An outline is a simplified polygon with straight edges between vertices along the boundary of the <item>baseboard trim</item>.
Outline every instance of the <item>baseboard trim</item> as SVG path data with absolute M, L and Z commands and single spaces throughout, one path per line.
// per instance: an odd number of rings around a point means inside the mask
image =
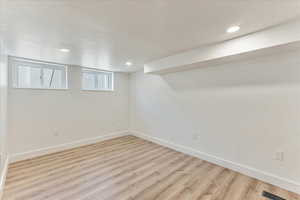
M 118 137 L 129 135 L 133 135 L 140 138 L 151 141 L 158 144 L 162 145 L 175 150 L 198 158 L 238 172 L 260 180 L 274 185 L 296 193 L 300 195 L 300 183 L 260 170 L 244 165 L 220 158 L 219 157 L 202 152 L 196 150 L 188 147 L 170 142 L 156 137 L 150 136 L 144 133 L 137 131 L 129 131 L 124 131 L 111 133 L 101 136 L 73 142 L 50 147 L 22 153 L 14 154 L 7 157 L 4 168 L 3 172 L 0 178 L 0 200 L 2 195 L 8 164 L 14 162 L 31 158 L 52 153 L 60 151 L 85 145 L 91 144 Z
M 14 154 L 10 155 L 9 158 L 10 163 L 11 163 L 32 158 L 44 155 L 61 151 L 85 145 L 87 145 L 118 137 L 129 135 L 129 131 L 127 130 L 123 131 L 115 132 L 92 138 L 80 140 L 69 143 L 62 144 L 45 148 L 31 151 Z
M 260 170 L 244 165 L 227 160 L 202 152 L 196 150 L 188 147 L 170 142 L 159 138 L 147 135 L 147 134 L 136 131 L 130 131 L 131 134 L 137 137 L 154 142 L 155 143 L 168 147 L 175 150 L 201 159 L 238 172 L 249 176 L 257 179 L 274 185 L 295 193 L 300 194 L 300 183 L 281 177 L 275 175 L 264 171 Z
M 2 172 L 0 174 L 0 200 L 2 199 L 3 192 L 5 183 L 6 177 L 7 172 L 9 163 L 9 158 L 7 155 L 5 161 Z

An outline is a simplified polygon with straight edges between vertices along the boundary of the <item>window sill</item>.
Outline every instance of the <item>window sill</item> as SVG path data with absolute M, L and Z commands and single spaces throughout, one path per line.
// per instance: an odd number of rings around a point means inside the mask
M 54 88 L 20 88 L 12 87 L 12 89 L 21 90 L 36 90 L 51 91 L 67 91 L 70 89 L 68 88 L 64 88 L 60 89 Z
M 79 91 L 86 92 L 114 92 L 114 90 L 96 90 L 86 89 L 82 89 Z

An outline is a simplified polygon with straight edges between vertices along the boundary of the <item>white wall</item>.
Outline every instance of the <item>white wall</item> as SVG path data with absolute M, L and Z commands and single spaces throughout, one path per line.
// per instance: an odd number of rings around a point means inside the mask
M 3 42 L 0 42 L 0 152 L 1 158 L 0 165 L 0 169 L 2 169 L 7 156 L 7 141 L 6 137 L 7 135 L 7 86 L 8 88 L 7 79 L 7 57 L 5 53 L 4 44 Z
M 70 71 L 69 77 L 70 85 L 70 90 L 43 90 L 17 89 L 9 88 L 9 123 L 8 127 L 9 131 L 9 154 L 15 154 L 28 152 L 86 139 L 93 138 L 120 131 L 128 131 L 128 74 L 120 73 L 115 73 L 115 91 L 111 92 L 96 92 L 80 91 L 81 84 L 80 75 L 80 67 L 69 67 Z
M 71 67 L 70 84 L 71 89 L 66 91 L 50 90 L 9 89 L 9 150 L 11 154 L 16 154 L 103 135 L 114 132 L 127 130 L 129 125 L 130 130 L 142 132 L 150 136 L 187 147 L 214 156 L 273 175 L 294 183 L 300 183 L 300 88 L 300 52 L 294 51 L 247 60 L 207 68 L 162 75 L 146 75 L 141 72 L 130 75 L 130 86 L 127 74 L 117 73 L 115 77 L 115 92 L 88 92 L 80 91 L 80 67 Z M 277 151 L 285 151 L 284 163 L 273 159 Z M 130 125 L 128 120 L 130 115 Z
M 7 140 L 7 87 L 8 89 L 7 73 L 8 69 L 7 64 L 7 58 L 5 46 L 5 42 L 3 38 L 1 27 L 0 28 L 0 198 L 1 200 L 4 185 L 5 181 L 6 173 L 8 162 Z M 1 3 L 3 2 L 0 2 L 0 6 L 1 8 Z M 1 19 L 0 21 L 0 27 L 1 25 Z M 1 17 L 1 12 L 0 14 L 0 19 Z M 2 9 L 0 8 L 0 12 Z
M 150 136 L 199 151 L 213 158 L 217 157 L 254 169 L 259 170 L 271 176 L 280 177 L 291 183 L 300 183 L 300 65 L 300 53 L 295 51 L 260 57 L 255 59 L 247 60 L 194 70 L 162 75 L 146 75 L 140 72 L 131 75 L 130 89 L 130 130 L 141 132 Z M 274 160 L 274 156 L 277 151 L 284 151 L 285 155 L 284 162 Z M 300 189 L 299 184 L 294 191 Z

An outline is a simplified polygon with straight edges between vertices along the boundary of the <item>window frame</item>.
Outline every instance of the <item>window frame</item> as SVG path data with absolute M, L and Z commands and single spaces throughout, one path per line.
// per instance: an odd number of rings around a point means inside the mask
M 109 71 L 97 69 L 93 68 L 81 67 L 81 77 L 80 75 L 81 81 L 81 91 L 85 91 L 98 92 L 113 92 L 115 90 L 114 85 L 114 73 L 113 71 Z M 83 76 L 84 72 L 88 72 L 92 74 L 103 73 L 111 74 L 111 89 L 87 89 L 83 88 Z M 95 86 L 97 82 L 96 80 L 95 84 Z
M 12 78 L 10 82 L 11 82 L 11 88 L 16 89 L 40 90 L 69 90 L 69 67 L 68 65 L 56 63 L 30 59 L 18 57 L 9 56 L 9 65 L 11 69 Z M 41 70 L 41 76 L 43 77 L 44 70 L 41 69 L 49 69 L 53 70 L 55 69 L 60 70 L 64 70 L 65 76 L 65 86 L 64 88 L 60 88 L 40 87 L 20 87 L 19 84 L 19 71 L 18 66 L 21 66 L 19 65 L 26 66 L 27 66 L 31 68 L 37 68 Z M 43 85 L 44 78 L 42 78 L 41 81 L 41 85 Z

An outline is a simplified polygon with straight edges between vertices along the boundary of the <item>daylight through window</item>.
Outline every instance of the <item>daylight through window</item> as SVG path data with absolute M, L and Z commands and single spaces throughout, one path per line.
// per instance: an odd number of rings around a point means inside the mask
M 11 58 L 10 62 L 13 68 L 13 88 L 22 88 L 45 89 L 67 89 L 67 66 L 65 65 L 56 64 L 31 60 L 27 59 L 15 58 Z
M 82 71 L 82 89 L 85 90 L 107 91 L 112 91 L 113 89 L 113 72 L 104 71 L 89 69 L 83 68 Z

